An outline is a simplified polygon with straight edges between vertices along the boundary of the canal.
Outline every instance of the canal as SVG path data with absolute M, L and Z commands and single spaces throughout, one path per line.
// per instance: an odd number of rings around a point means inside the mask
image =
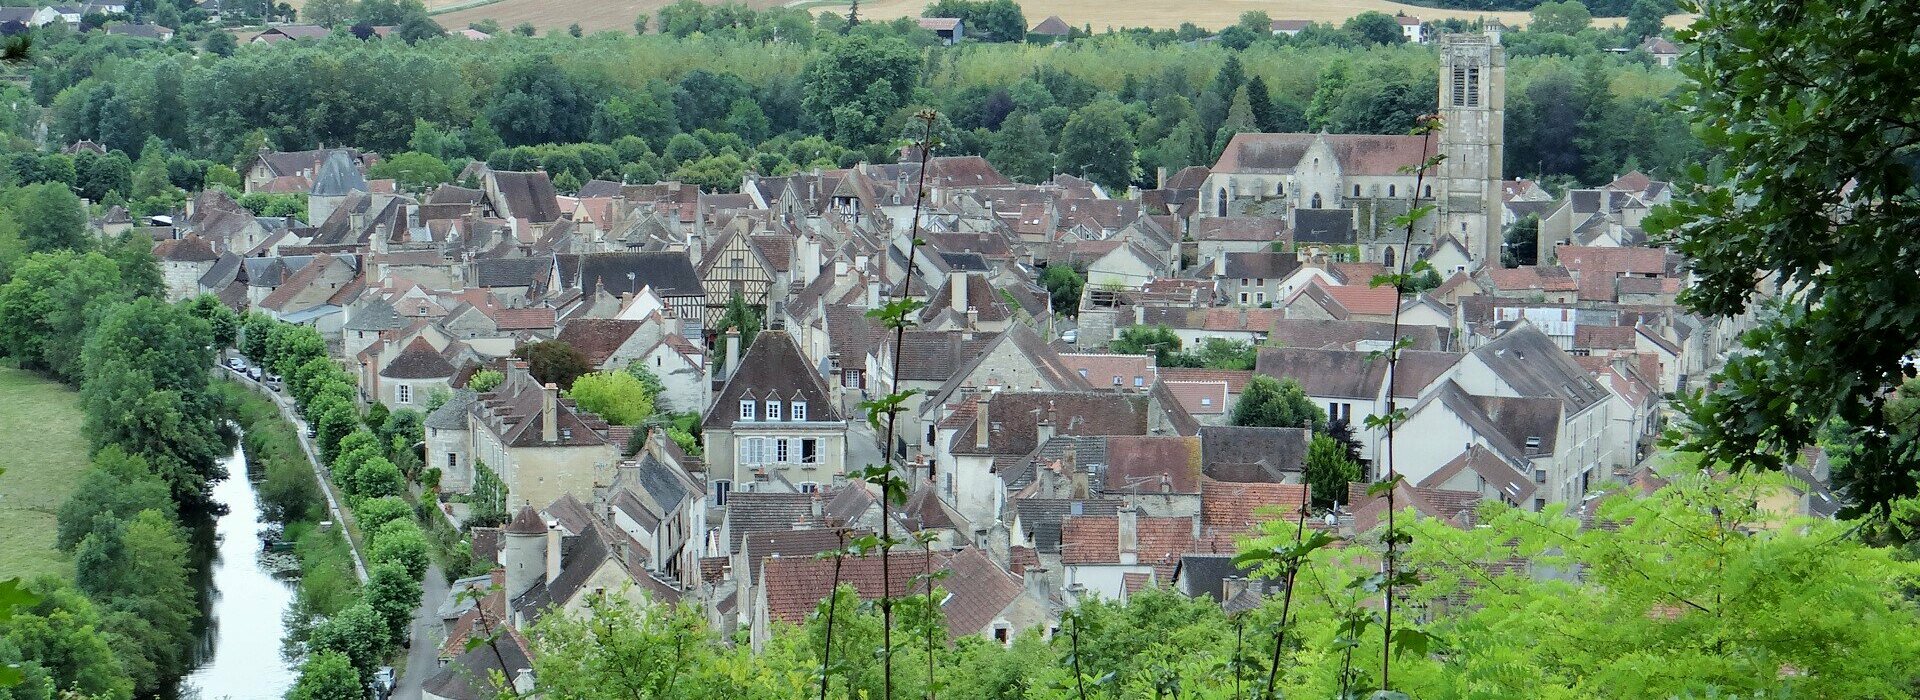
M 280 700 L 294 683 L 297 673 L 282 654 L 286 613 L 295 601 L 297 580 L 276 574 L 260 559 L 263 550 L 261 508 L 250 477 L 254 476 L 241 449 L 237 446 L 225 464 L 230 477 L 214 485 L 212 496 L 228 510 L 216 523 L 205 593 L 208 610 L 193 672 L 181 680 L 178 695 L 183 700 Z

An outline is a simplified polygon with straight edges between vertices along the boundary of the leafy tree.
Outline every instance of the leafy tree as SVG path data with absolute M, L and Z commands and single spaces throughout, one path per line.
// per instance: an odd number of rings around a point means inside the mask
M 363 591 L 363 600 L 383 621 L 389 634 L 387 638 L 390 645 L 398 646 L 408 639 L 414 610 L 420 604 L 422 589 L 419 580 L 410 577 L 404 565 L 394 562 L 375 565 L 369 572 L 369 577 Z
M 591 132 L 598 141 L 610 141 L 623 136 L 638 136 L 652 143 L 663 143 L 679 131 L 680 127 L 670 97 L 673 90 L 661 80 L 649 81 L 643 93 L 630 100 L 620 96 L 611 97 L 596 108 L 593 114 Z
M 804 109 L 831 140 L 848 145 L 865 145 L 873 143 L 881 137 L 886 119 L 905 105 L 918 79 L 919 57 L 905 42 L 896 38 L 877 38 L 865 33 L 856 33 L 831 41 L 808 65 Z
M 27 682 L 16 688 L 0 690 L 21 698 L 51 698 L 66 695 L 109 700 L 131 700 L 134 687 L 106 637 L 100 633 L 101 615 L 86 597 L 60 580 L 49 577 L 33 581 L 30 587 L 40 600 L 24 609 L 17 609 L 0 624 L 0 657 L 19 666 Z
M 96 525 L 75 550 L 75 574 L 80 588 L 104 607 L 106 627 L 131 639 L 116 647 L 134 677 L 136 691 L 153 694 L 186 670 L 198 612 L 198 594 L 190 580 L 191 566 L 185 534 L 166 513 L 148 509 L 123 522 L 108 515 L 96 516 Z
M 1156 358 L 1156 364 L 1163 366 L 1172 366 L 1174 355 L 1180 351 L 1182 342 L 1178 335 L 1164 325 L 1147 326 L 1136 325 L 1124 328 L 1118 337 L 1109 343 L 1109 350 L 1114 353 L 1136 355 L 1153 354 Z
M 634 21 L 633 26 L 636 35 L 640 36 L 644 36 L 647 32 L 651 17 L 646 13 L 640 13 Z
M 586 137 L 593 110 L 593 98 L 546 54 L 537 54 L 519 60 L 507 68 L 500 79 L 497 96 L 490 102 L 484 113 L 487 120 L 509 145 L 576 142 Z
M 1020 41 L 1024 39 L 1028 25 L 1020 6 L 1011 0 L 939 0 L 925 8 L 921 16 L 963 19 L 967 38 L 978 38 L 984 41 L 1003 42 Z
M 1660 34 L 1663 21 L 1668 9 L 1660 0 L 1635 0 L 1628 12 L 1624 33 L 1627 47 L 1637 46 L 1644 39 Z
M 20 202 L 13 213 L 20 225 L 19 237 L 26 245 L 27 252 L 83 249 L 86 244 L 86 216 L 82 203 L 67 185 L 57 183 L 44 183 L 23 188 L 14 201 Z
M 1185 366 L 1227 370 L 1253 370 L 1257 357 L 1257 350 L 1251 342 L 1230 340 L 1221 338 L 1207 338 L 1196 348 L 1190 351 L 1181 353 L 1172 358 L 1173 366 Z
M 759 143 L 767 138 L 770 127 L 769 119 L 759 105 L 751 99 L 742 98 L 733 101 L 725 121 L 726 130 L 751 143 Z
M 307 646 L 310 654 L 315 657 L 331 654 L 344 656 L 358 676 L 357 681 L 363 686 L 370 682 L 388 648 L 386 623 L 366 601 L 353 604 L 314 626 L 309 634 Z M 337 680 L 328 680 L 327 687 L 337 684 Z
M 310 654 L 301 667 L 298 679 L 288 696 L 289 700 L 363 700 L 366 692 L 350 658 L 342 653 L 331 651 L 320 651 Z
M 1343 31 L 1359 40 L 1362 44 L 1375 45 L 1390 45 L 1403 43 L 1406 37 L 1395 18 L 1380 11 L 1365 11 L 1348 18 L 1342 26 Z M 1571 0 L 1577 4 L 1578 0 Z
M 326 358 L 326 341 L 314 327 L 302 324 L 278 323 L 272 326 L 269 332 L 267 342 L 268 347 L 266 360 L 272 364 L 272 369 L 283 377 L 292 375 L 296 369 L 314 359 Z
M 99 318 L 80 353 L 87 379 L 80 389 L 87 435 L 96 446 L 119 444 L 130 454 L 140 455 L 173 490 L 176 502 L 191 509 L 207 506 L 207 485 L 226 476 L 219 460 L 228 454 L 229 445 L 216 419 L 224 411 L 220 398 L 209 390 L 209 368 L 213 362 L 211 333 L 206 324 L 179 308 L 149 297 L 111 306 Z
M 273 329 L 278 322 L 270 316 L 257 311 L 249 311 L 242 320 L 238 350 L 255 362 L 265 362 L 269 352 L 269 339 Z M 292 373 L 282 373 L 291 379 Z
M 233 346 L 238 336 L 240 321 L 239 315 L 210 293 L 204 293 L 184 303 L 186 310 L 194 316 L 208 323 L 216 347 L 225 348 Z
M 1270 376 L 1256 374 L 1248 383 L 1230 413 L 1230 424 L 1238 426 L 1290 427 L 1310 427 L 1316 431 L 1326 429 L 1326 412 L 1308 398 L 1299 384 L 1291 378 L 1277 379 Z
M 1513 267 L 1538 264 L 1538 216 L 1534 214 L 1527 214 L 1506 228 L 1504 235 L 1506 245 L 1503 251 L 1503 263 L 1505 267 Z
M 114 520 L 127 520 L 148 509 L 173 516 L 174 504 L 167 484 L 155 476 L 144 459 L 128 454 L 117 445 L 108 445 L 95 455 L 94 466 L 84 474 L 79 485 L 60 507 L 56 519 L 58 530 L 56 545 L 63 550 L 72 550 L 90 532 L 98 516 L 105 514 Z
M 1304 469 L 1314 507 L 1324 510 L 1345 497 L 1348 484 L 1361 480 L 1361 469 L 1359 464 L 1351 459 L 1342 445 L 1329 434 L 1320 433 L 1314 435 L 1309 444 Z
M 102 156 L 86 158 L 76 163 L 76 188 L 80 196 L 95 202 L 104 202 L 112 192 L 124 197 L 132 191 L 132 163 L 124 152 L 114 151 Z
M 1065 264 L 1055 264 L 1047 268 L 1040 281 L 1049 292 L 1052 309 L 1071 318 L 1077 316 L 1078 308 L 1085 280 L 1078 271 Z
M 577 377 L 593 371 L 593 365 L 583 353 L 564 341 L 551 340 L 526 343 L 516 349 L 516 356 L 528 362 L 530 373 L 535 380 L 543 384 L 554 384 L 563 389 L 569 389 Z
M 580 408 L 598 414 L 610 423 L 618 425 L 636 426 L 654 414 L 654 394 L 633 374 L 623 371 L 588 373 L 577 378 L 566 395 L 574 400 Z
M 331 28 L 347 23 L 352 19 L 354 9 L 352 0 L 312 0 L 301 7 L 301 17 L 308 22 Z
M 1781 17 L 1757 2 L 1740 0 L 1706 5 L 1694 28 L 1680 32 L 1679 40 L 1697 47 L 1697 62 L 1684 69 L 1691 84 L 1684 101 L 1704 142 L 1726 159 L 1711 175 L 1722 183 L 1712 188 L 1682 187 L 1671 206 L 1648 218 L 1649 233 L 1669 237 L 1688 259 L 1695 281 L 1680 298 L 1696 314 L 1738 315 L 1759 306 L 1767 311 L 1716 377 L 1717 387 L 1681 404 L 1692 428 L 1679 447 L 1736 467 L 1778 467 L 1815 439 L 1822 424 L 1842 420 L 1859 444 L 1849 469 L 1835 476 L 1859 509 L 1880 509 L 1893 500 L 1916 495 L 1913 440 L 1905 439 L 1889 413 L 1884 393 L 1907 377 L 1904 359 L 1920 341 L 1920 281 L 1905 273 L 1904 234 L 1916 224 L 1912 148 L 1920 134 L 1920 101 L 1906 64 L 1859 48 L 1907 45 L 1901 25 L 1913 18 L 1911 8 L 1875 8 L 1864 15 L 1821 13 L 1822 4 Z M 1779 282 L 1772 301 L 1756 300 L 1756 271 Z M 1696 166 L 1688 179 L 1705 182 L 1710 173 Z
M 1035 115 L 1022 112 L 1013 114 L 1005 119 L 1000 130 L 996 132 L 986 156 L 1004 175 L 1019 182 L 1040 183 L 1050 180 L 1054 173 L 1054 151 L 1055 139 L 1046 130 L 1040 119 Z
M 443 160 L 427 153 L 409 152 L 395 155 L 376 164 L 368 169 L 368 176 L 374 178 L 392 178 L 402 187 L 411 191 L 418 191 L 453 180 L 453 173 Z
M 736 155 L 730 152 L 685 163 L 674 172 L 675 179 L 698 185 L 705 191 L 733 191 L 738 188 L 747 169 L 746 164 Z
M 353 506 L 354 517 L 362 529 L 368 531 L 375 531 L 388 522 L 413 517 L 413 508 L 398 496 L 385 496 L 358 499 Z
M 512 29 L 512 33 L 519 36 L 528 37 L 534 36 L 536 30 L 532 23 L 523 21 Z
M 479 393 L 491 391 L 504 380 L 504 376 L 501 372 L 494 370 L 481 370 L 474 373 L 469 379 L 467 388 Z
M 1550 0 L 1534 7 L 1530 14 L 1531 20 L 1527 28 L 1531 31 L 1572 35 L 1588 28 L 1591 24 L 1592 16 L 1587 6 L 1579 0 L 1563 0 L 1557 3 Z
M 0 285 L 0 349 L 28 367 L 45 369 L 67 381 L 78 382 L 84 370 L 80 355 L 91 314 L 124 298 L 118 265 L 97 251 L 84 254 L 63 251 L 30 255 L 18 263 L 6 285 Z
M 231 56 L 238 48 L 237 41 L 232 33 L 222 30 L 217 30 L 208 33 L 207 38 L 203 41 L 202 48 L 206 53 L 222 57 Z
M 725 342 L 729 330 L 739 331 L 741 347 L 740 355 L 744 357 L 746 349 L 751 347 L 761 327 L 761 318 L 756 309 L 747 305 L 741 295 L 736 292 L 731 296 L 727 308 L 716 322 L 714 332 L 721 340 L 716 343 L 716 359 L 725 356 L 725 348 L 720 344 Z
M 1111 190 L 1123 190 L 1132 180 L 1136 171 L 1134 145 L 1130 127 L 1121 115 L 1122 107 L 1116 102 L 1109 100 L 1090 104 L 1072 114 L 1061 136 L 1060 171 L 1072 174 L 1079 174 Z
M 359 497 L 376 498 L 396 496 L 405 490 L 405 482 L 404 475 L 394 463 L 383 456 L 374 456 L 359 465 L 353 472 L 351 492 Z
M 396 563 L 404 568 L 413 581 L 418 581 L 424 574 L 429 564 L 428 545 L 424 533 L 411 519 L 391 521 L 381 526 L 371 537 L 368 544 L 368 559 L 375 565 Z

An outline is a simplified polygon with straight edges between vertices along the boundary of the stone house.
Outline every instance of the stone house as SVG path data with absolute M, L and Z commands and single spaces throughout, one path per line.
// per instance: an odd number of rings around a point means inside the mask
M 808 493 L 836 483 L 846 473 L 847 425 L 822 378 L 808 362 L 790 336 L 781 330 L 761 330 L 744 357 L 736 357 L 738 342 L 728 342 L 728 359 L 720 369 L 726 379 L 702 421 L 709 496 L 712 507 L 725 508 L 731 491 L 764 488 L 776 478 Z
M 578 409 L 571 400 L 561 399 L 556 385 L 539 386 L 521 361 L 511 364 L 505 380 L 491 391 L 480 395 L 469 411 L 469 453 L 473 462 L 486 464 L 508 488 L 506 501 L 509 508 L 538 503 L 549 503 L 567 494 L 590 502 L 597 488 L 609 484 L 622 447 L 608 425 L 599 416 Z

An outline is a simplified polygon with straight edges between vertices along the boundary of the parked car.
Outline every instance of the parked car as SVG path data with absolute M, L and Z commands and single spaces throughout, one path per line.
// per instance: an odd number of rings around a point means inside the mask
M 304 436 L 310 439 L 314 438 L 316 435 L 314 428 L 310 425 L 307 425 L 304 430 Z
M 262 379 L 262 370 L 258 367 L 251 367 L 246 370 L 246 375 L 253 380 L 258 381 Z
M 232 370 L 238 372 L 244 372 L 248 366 L 244 359 L 237 357 L 227 359 L 226 366 Z
M 1077 329 L 1070 329 L 1061 334 L 1061 340 L 1070 344 L 1077 344 Z
M 283 386 L 283 381 L 281 376 L 273 373 L 269 373 L 265 375 L 265 382 L 269 388 L 275 391 L 280 391 Z
M 384 700 L 390 696 L 394 687 L 394 671 L 392 667 L 383 666 L 378 669 L 374 676 L 373 689 L 375 693 L 375 697 Z

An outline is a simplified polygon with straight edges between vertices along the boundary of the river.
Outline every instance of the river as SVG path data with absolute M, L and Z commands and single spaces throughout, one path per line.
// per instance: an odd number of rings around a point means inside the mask
M 212 495 L 229 510 L 215 524 L 215 547 L 210 561 L 211 573 L 206 594 L 209 610 L 200 644 L 199 662 L 193 671 L 180 681 L 179 698 L 202 700 L 280 700 L 295 681 L 297 672 L 282 655 L 286 611 L 295 603 L 295 581 L 275 575 L 262 566 L 259 556 L 262 549 L 260 504 L 249 478 L 250 471 L 245 455 L 237 446 L 225 464 L 230 477 L 214 485 Z

